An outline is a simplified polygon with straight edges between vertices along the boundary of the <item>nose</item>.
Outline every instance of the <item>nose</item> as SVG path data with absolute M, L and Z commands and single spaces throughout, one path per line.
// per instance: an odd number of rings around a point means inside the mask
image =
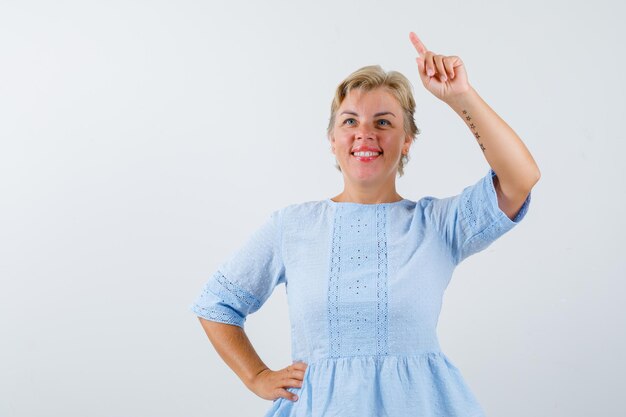
M 375 138 L 375 134 L 374 130 L 364 124 L 359 127 L 355 134 L 355 139 L 360 140 L 374 139 Z

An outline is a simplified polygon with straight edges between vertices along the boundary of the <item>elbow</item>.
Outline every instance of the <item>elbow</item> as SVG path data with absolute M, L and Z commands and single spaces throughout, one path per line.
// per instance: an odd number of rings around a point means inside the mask
M 536 184 L 539 180 L 541 176 L 541 174 L 538 167 L 536 167 L 532 174 L 527 174 L 526 177 L 526 181 L 524 185 L 525 186 L 518 188 L 521 190 L 521 194 L 528 194 L 531 190 Z
M 530 184 L 529 191 L 534 187 L 541 177 L 541 174 L 538 167 L 534 177 L 534 181 Z
M 532 185 L 536 184 L 539 180 L 541 176 L 541 173 L 539 168 L 535 161 L 534 164 L 533 162 L 534 167 L 532 171 L 532 178 L 534 178 L 534 183 L 533 181 Z

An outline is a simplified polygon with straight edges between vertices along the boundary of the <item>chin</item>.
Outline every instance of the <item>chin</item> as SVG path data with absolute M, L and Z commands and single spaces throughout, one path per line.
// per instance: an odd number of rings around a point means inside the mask
M 388 177 L 381 172 L 361 172 L 361 173 L 352 171 L 348 177 L 352 180 L 363 183 L 376 183 Z

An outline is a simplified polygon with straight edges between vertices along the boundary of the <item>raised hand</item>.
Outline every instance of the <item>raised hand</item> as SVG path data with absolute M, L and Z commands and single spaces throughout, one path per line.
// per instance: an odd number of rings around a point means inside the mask
M 457 56 L 450 56 L 438 55 L 428 50 L 414 32 L 410 32 L 409 37 L 419 55 L 416 59 L 421 80 L 426 89 L 438 98 L 446 102 L 472 89 L 467 78 L 467 74 L 462 60 Z
M 293 401 L 297 400 L 296 394 L 286 390 L 291 387 L 301 388 L 305 371 L 308 365 L 304 362 L 296 362 L 278 371 L 273 371 L 269 369 L 265 369 L 256 376 L 249 386 L 250 390 L 262 398 L 269 400 L 274 400 L 280 397 Z

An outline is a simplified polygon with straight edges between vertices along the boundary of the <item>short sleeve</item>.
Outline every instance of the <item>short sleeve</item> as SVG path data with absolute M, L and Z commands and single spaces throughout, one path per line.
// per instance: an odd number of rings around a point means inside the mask
M 446 198 L 425 197 L 428 202 L 425 208 L 426 215 L 440 234 L 450 250 L 453 261 L 457 265 L 466 258 L 485 249 L 501 236 L 518 224 L 526 216 L 531 200 L 531 191 L 515 217 L 512 221 L 498 206 L 498 201 L 493 179 L 497 175 L 493 169 L 489 169 L 488 173 L 474 184 L 463 189 L 460 194 Z
M 285 276 L 281 250 L 282 230 L 282 211 L 278 210 L 273 212 L 263 225 L 259 227 L 243 245 L 220 264 L 204 285 L 203 289 L 189 309 L 198 316 L 207 320 L 236 325 L 243 328 L 246 316 L 257 311 L 265 302 L 278 284 L 285 282 Z

